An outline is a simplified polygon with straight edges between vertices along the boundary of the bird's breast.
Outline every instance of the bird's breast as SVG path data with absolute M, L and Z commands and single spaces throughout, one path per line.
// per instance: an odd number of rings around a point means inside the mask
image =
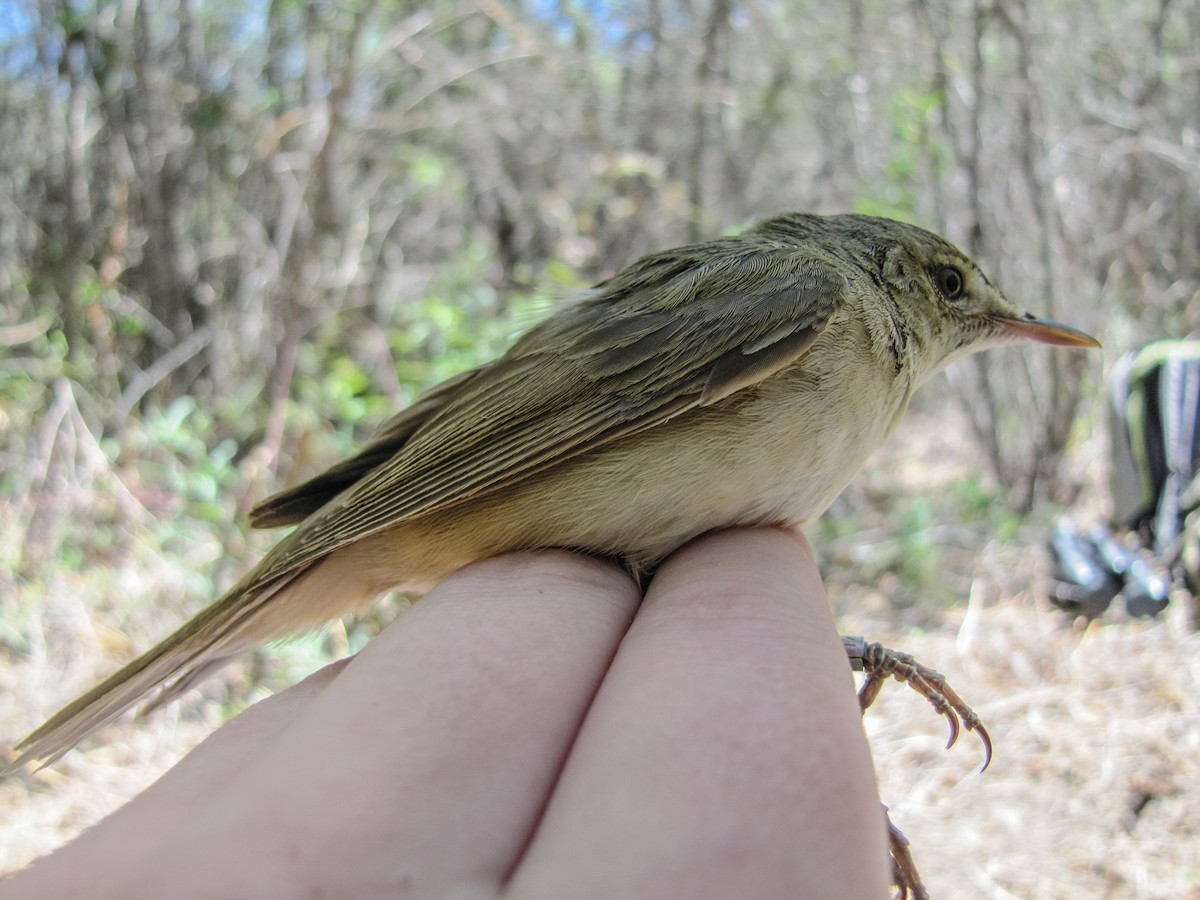
M 863 344 L 843 339 L 819 340 L 800 363 L 709 407 L 695 408 L 667 422 L 604 444 L 495 492 L 401 524 L 368 541 L 361 558 L 371 563 L 389 558 L 396 571 L 379 575 L 400 587 L 431 584 L 459 566 L 476 559 L 516 549 L 567 547 L 622 557 L 641 569 L 651 567 L 690 538 L 719 527 L 774 523 L 806 525 L 824 512 L 882 441 L 907 402 L 911 383 L 896 367 L 861 351 Z M 387 545 L 388 554 L 374 552 L 375 545 Z
M 907 400 L 907 387 L 883 367 L 857 367 L 832 351 L 711 407 L 696 409 L 662 425 L 626 437 L 550 469 L 463 510 L 467 531 L 478 535 L 491 552 L 518 547 L 567 546 L 655 561 L 699 533 L 723 526 L 785 522 L 803 526 L 823 513 L 881 442 Z

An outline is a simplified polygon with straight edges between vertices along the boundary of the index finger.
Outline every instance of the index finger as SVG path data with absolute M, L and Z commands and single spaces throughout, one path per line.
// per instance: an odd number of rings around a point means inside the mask
M 684 896 L 691 897 L 885 897 L 887 878 L 884 826 L 851 675 L 808 545 L 800 535 L 777 529 L 741 529 L 703 537 L 673 557 L 655 578 L 595 700 L 531 846 L 511 885 L 514 897 Z

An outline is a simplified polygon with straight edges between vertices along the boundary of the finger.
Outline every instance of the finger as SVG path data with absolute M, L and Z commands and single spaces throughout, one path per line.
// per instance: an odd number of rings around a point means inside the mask
M 654 580 L 594 703 L 529 850 L 513 880 L 510 895 L 521 898 L 647 896 L 791 898 L 885 896 L 887 874 L 883 822 L 849 670 L 811 555 L 802 537 L 779 529 L 733 530 L 699 539 L 672 558 Z
M 583 715 L 637 606 L 639 595 L 631 581 L 612 566 L 563 552 L 508 556 L 471 566 L 436 589 L 368 646 L 262 755 L 227 783 L 226 789 L 149 863 L 149 882 L 170 878 L 178 885 L 215 877 L 212 857 L 194 852 L 174 853 L 176 847 L 219 847 L 223 862 L 215 876 L 241 884 L 252 876 L 283 897 L 304 891 L 356 897 L 393 896 L 401 890 L 436 895 L 450 887 L 497 891 L 526 844 Z

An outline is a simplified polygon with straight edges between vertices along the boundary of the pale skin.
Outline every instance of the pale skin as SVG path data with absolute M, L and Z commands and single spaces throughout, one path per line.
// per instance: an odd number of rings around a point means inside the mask
M 430 898 L 866 898 L 887 896 L 888 870 L 884 822 L 847 662 L 807 542 L 791 530 L 735 529 L 702 537 L 667 559 L 642 600 L 630 578 L 608 563 L 560 551 L 514 554 L 470 565 L 442 583 L 358 654 L 255 706 L 215 734 L 145 793 L 70 845 L 0 885 L 0 899 L 83 895 L 94 898 L 407 897 Z

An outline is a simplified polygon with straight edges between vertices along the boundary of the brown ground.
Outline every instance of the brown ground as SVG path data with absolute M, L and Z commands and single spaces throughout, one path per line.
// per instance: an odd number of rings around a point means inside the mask
M 996 745 L 995 761 L 982 775 L 979 743 L 970 734 L 944 753 L 945 731 L 921 699 L 899 687 L 888 686 L 866 720 L 885 801 L 913 844 L 915 857 L 935 898 L 1200 898 L 1200 637 L 1187 626 L 1184 602 L 1175 602 L 1164 620 L 1147 623 L 1108 618 L 1083 629 L 1050 609 L 1045 600 L 1045 527 L 1024 526 L 1004 545 L 988 536 L 988 525 L 950 525 L 939 519 L 923 533 L 921 547 L 934 546 L 934 582 L 944 596 L 895 609 L 895 595 L 915 590 L 891 571 L 875 572 L 871 560 L 896 551 L 897 537 L 860 511 L 861 525 L 817 545 L 844 629 L 906 650 L 943 671 L 985 718 Z M 0 736 L 15 738 L 124 659 L 183 617 L 181 613 L 155 614 L 185 594 L 186 572 L 206 565 L 195 559 L 177 562 L 135 549 L 85 573 L 65 572 L 34 588 L 17 582 L 9 555 L 0 555 Z M 258 697 L 250 666 L 140 724 L 125 720 L 104 730 L 99 740 L 48 770 L 0 781 L 0 872 L 12 870 L 70 838 L 144 788 L 242 702 Z M 920 460 L 970 457 L 959 448 L 922 446 L 933 429 L 917 418 L 910 421 L 898 444 L 856 488 L 859 501 L 916 490 L 938 495 L 967 469 L 940 463 L 935 473 Z M 315 664 L 340 642 L 326 638 L 282 650 L 293 670 Z M 0 545 L 11 547 L 21 536 L 0 500 Z M 117 539 L 136 544 L 136 532 Z

